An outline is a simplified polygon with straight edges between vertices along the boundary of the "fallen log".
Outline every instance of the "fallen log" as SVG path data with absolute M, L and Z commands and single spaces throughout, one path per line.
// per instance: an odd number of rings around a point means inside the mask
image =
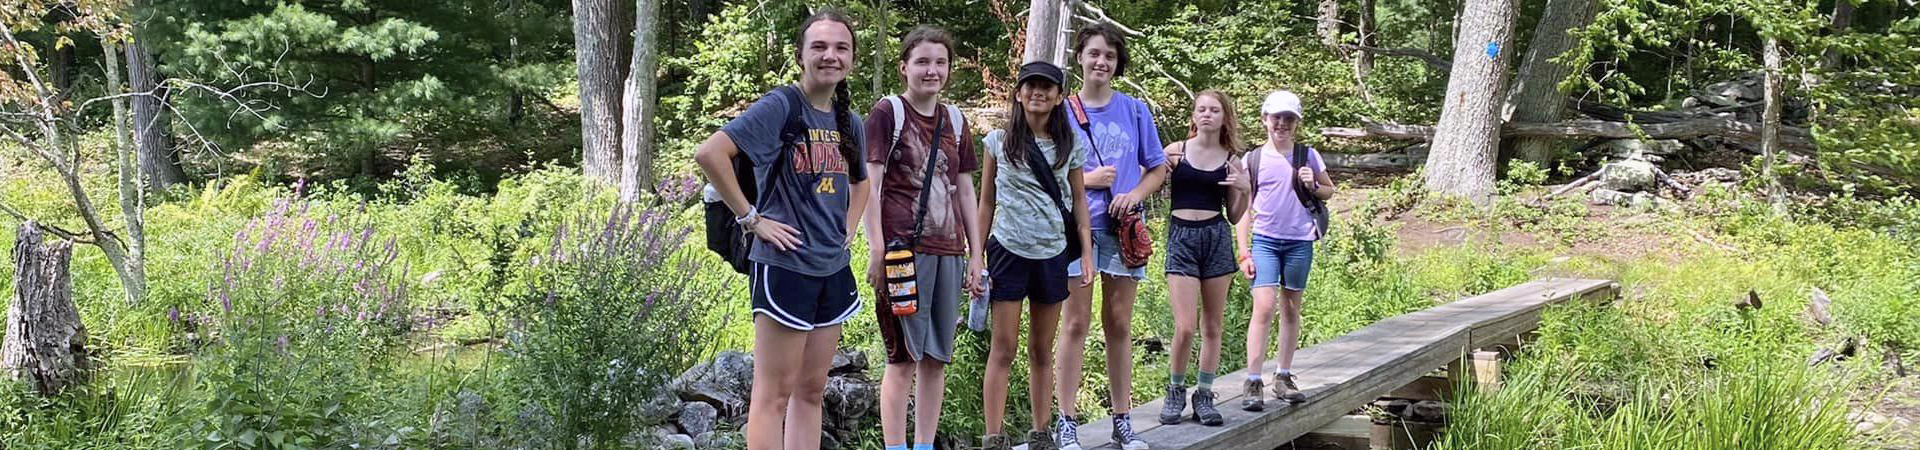
M 1691 139 L 1712 136 L 1720 137 L 1741 145 L 1757 149 L 1759 142 L 1759 125 L 1723 118 L 1699 118 L 1675 122 L 1634 125 L 1629 123 L 1594 120 L 1572 120 L 1554 123 L 1506 123 L 1502 129 L 1502 137 L 1541 137 L 1630 139 L 1635 138 L 1662 139 Z M 1323 137 L 1351 139 L 1431 140 L 1434 132 L 1433 126 L 1366 122 L 1359 128 L 1337 127 L 1322 128 Z M 1815 148 L 1810 132 L 1803 128 L 1783 127 L 1781 131 L 1782 147 L 1795 153 L 1812 155 Z

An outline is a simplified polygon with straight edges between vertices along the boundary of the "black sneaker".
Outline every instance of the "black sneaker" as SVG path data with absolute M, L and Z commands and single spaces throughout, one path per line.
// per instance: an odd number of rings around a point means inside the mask
M 1167 394 L 1163 401 L 1163 407 L 1159 415 L 1159 422 L 1165 425 L 1172 425 L 1180 423 L 1183 418 L 1183 413 L 1186 406 L 1186 390 L 1184 386 L 1170 385 L 1167 390 Z
M 1049 440 L 1056 446 L 1054 448 L 1061 450 L 1082 450 L 1077 439 L 1077 428 L 1079 424 L 1072 418 L 1064 414 L 1058 416 L 1054 426 L 1054 438 Z
M 1149 444 L 1138 436 L 1132 428 L 1130 420 L 1115 415 L 1113 420 L 1112 443 L 1124 450 L 1150 450 Z
M 984 437 L 982 450 L 1013 450 L 1007 437 L 1003 435 L 992 435 Z
M 1242 401 L 1242 408 L 1246 411 L 1258 412 L 1264 410 L 1264 402 L 1262 399 L 1265 389 L 1262 381 L 1257 379 L 1247 379 L 1244 384 L 1244 397 Z
M 1292 403 L 1300 403 L 1306 401 L 1306 396 L 1303 392 L 1299 390 L 1294 380 L 1294 375 L 1290 374 L 1275 374 L 1276 384 L 1273 388 L 1273 392 L 1276 398 L 1282 400 Z
M 1221 426 L 1224 422 L 1223 417 L 1215 407 L 1215 400 L 1214 393 L 1209 389 L 1196 389 L 1192 395 L 1192 402 L 1195 420 L 1205 426 Z
M 1028 450 L 1058 450 L 1056 443 L 1050 433 L 1040 430 L 1032 430 L 1029 434 Z

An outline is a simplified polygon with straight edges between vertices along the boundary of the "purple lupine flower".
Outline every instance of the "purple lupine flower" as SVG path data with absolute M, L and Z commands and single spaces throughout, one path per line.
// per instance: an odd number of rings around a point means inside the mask
M 170 307 L 168 311 L 168 317 L 170 323 L 178 324 L 180 321 L 180 310 L 176 307 Z
M 276 344 L 278 351 L 285 354 L 290 344 L 289 336 L 285 334 L 280 334 L 276 340 Z
M 304 193 L 304 188 L 306 185 L 307 180 L 303 177 L 297 180 L 294 187 L 294 192 L 295 196 L 299 196 Z
M 233 310 L 232 303 L 228 292 L 224 289 L 219 291 L 219 297 L 224 311 L 230 314 Z

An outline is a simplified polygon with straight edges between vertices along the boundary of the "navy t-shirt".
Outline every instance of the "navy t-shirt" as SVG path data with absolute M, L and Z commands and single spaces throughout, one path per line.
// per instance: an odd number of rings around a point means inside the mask
M 830 276 L 848 267 L 849 255 L 846 245 L 846 227 L 853 183 L 864 182 L 867 177 L 864 165 L 857 162 L 863 160 L 861 117 L 849 112 L 849 126 L 855 136 L 842 137 L 833 113 L 806 106 L 801 118 L 807 129 L 806 137 L 784 149 L 780 137 L 792 107 L 789 99 L 774 91 L 763 96 L 744 112 L 720 128 L 751 161 L 765 192 L 766 202 L 758 206 L 762 217 L 788 225 L 798 230 L 802 245 L 792 251 L 782 251 L 763 240 L 755 239 L 750 260 L 815 277 Z M 840 154 L 839 143 L 849 138 L 856 148 L 856 163 L 850 164 Z M 781 174 L 771 173 L 779 154 L 787 151 L 788 170 Z

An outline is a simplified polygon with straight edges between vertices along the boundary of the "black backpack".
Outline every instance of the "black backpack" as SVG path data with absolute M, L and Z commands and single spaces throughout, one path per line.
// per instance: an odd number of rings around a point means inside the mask
M 736 221 L 734 214 L 722 200 L 705 201 L 705 231 L 707 248 L 721 257 L 738 273 L 749 275 L 752 263 L 749 258 L 755 237 L 748 235 Z M 773 166 L 769 173 L 776 177 L 785 173 L 792 147 L 806 137 L 807 128 L 801 116 L 809 106 L 798 88 L 788 85 L 776 89 L 773 94 L 782 98 L 789 104 L 789 114 L 780 134 L 780 150 Z M 734 155 L 732 159 L 734 174 L 744 195 L 751 200 L 758 210 L 765 205 L 766 195 L 772 186 L 767 180 L 758 180 L 753 164 L 743 150 Z

